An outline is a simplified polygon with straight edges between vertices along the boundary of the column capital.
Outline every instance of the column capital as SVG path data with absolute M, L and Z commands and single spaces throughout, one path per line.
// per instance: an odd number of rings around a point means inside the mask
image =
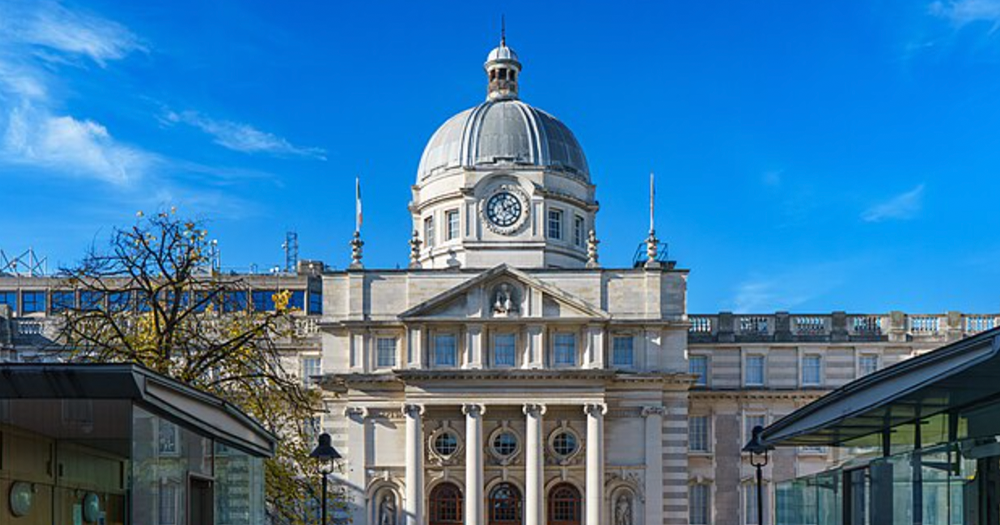
M 346 418 L 353 419 L 357 419 L 363 421 L 369 417 L 369 411 L 368 407 L 354 406 L 348 406 L 344 408 L 344 414 Z
M 425 412 L 425 407 L 423 404 L 409 403 L 403 403 L 401 409 L 404 415 L 413 417 L 417 417 L 422 416 Z
M 547 406 L 543 404 L 524 404 L 522 410 L 525 415 L 544 415 L 547 410 Z
M 602 416 L 606 414 L 608 410 L 608 407 L 606 403 L 586 403 L 583 407 L 584 412 L 589 416 Z
M 467 403 L 462 405 L 462 411 L 463 415 L 477 415 L 481 416 L 486 413 L 486 409 L 485 405 L 481 404 L 473 403 Z
M 662 406 L 646 406 L 642 408 L 641 414 L 643 418 L 647 418 L 651 416 L 663 416 L 666 412 L 666 408 Z

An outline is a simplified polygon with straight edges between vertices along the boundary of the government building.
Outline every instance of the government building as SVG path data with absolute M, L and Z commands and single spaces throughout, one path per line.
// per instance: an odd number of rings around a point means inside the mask
M 688 313 L 686 300 L 688 271 L 667 258 L 651 227 L 643 254 L 631 268 L 606 268 L 599 261 L 598 197 L 583 149 L 565 123 L 520 99 L 521 64 L 516 53 L 503 42 L 485 60 L 486 100 L 448 119 L 431 137 L 420 161 L 408 209 L 413 222 L 407 269 L 365 268 L 360 234 L 355 234 L 352 260 L 346 270 L 330 270 L 320 263 L 302 263 L 294 274 L 246 276 L 256 289 L 248 301 L 260 309 L 275 290 L 289 290 L 298 312 L 298 337 L 287 348 L 289 362 L 307 383 L 323 390 L 327 409 L 320 423 L 344 458 L 335 481 L 348 492 L 347 515 L 355 525 L 710 525 L 757 525 L 753 469 L 741 449 L 754 425 L 766 425 L 859 376 L 995 326 L 998 314 L 932 313 Z M 0 359 L 43 361 L 48 317 L 58 314 L 59 305 L 80 297 L 54 296 L 54 278 L 0 276 Z M 843 461 L 846 450 L 804 446 L 779 450 L 764 474 L 771 495 L 775 483 L 824 470 Z M 773 496 L 767 496 L 764 521 L 772 524 Z

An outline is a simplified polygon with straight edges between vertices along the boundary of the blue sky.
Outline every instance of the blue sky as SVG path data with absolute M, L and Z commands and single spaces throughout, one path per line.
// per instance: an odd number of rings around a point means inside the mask
M 625 267 L 645 234 L 647 173 L 657 172 L 657 232 L 681 267 L 690 268 L 690 311 L 887 311 L 1000 311 L 1000 218 L 1000 0 L 802 2 L 776 0 L 765 5 L 745 2 L 435 2 L 48 2 L 0 0 L 0 248 L 11 254 L 32 246 L 55 265 L 71 263 L 115 225 L 129 225 L 137 211 L 177 207 L 181 213 L 206 219 L 222 248 L 223 266 L 279 265 L 285 230 L 298 231 L 302 255 L 342 268 L 349 260 L 354 176 L 360 174 L 365 195 L 365 263 L 370 267 L 405 266 L 410 219 L 406 208 L 421 149 L 436 127 L 451 115 L 484 99 L 482 61 L 498 39 L 501 9 L 508 19 L 508 41 L 524 61 L 521 98 L 556 115 L 572 128 L 586 150 L 601 204 L 598 223 L 602 264 Z

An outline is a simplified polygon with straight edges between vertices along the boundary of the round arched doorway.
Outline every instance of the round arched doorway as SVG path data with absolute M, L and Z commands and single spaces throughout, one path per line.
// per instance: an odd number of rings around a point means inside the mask
M 517 487 L 510 483 L 504 482 L 498 484 L 490 491 L 488 501 L 488 521 L 489 525 L 520 525 L 522 522 L 522 498 L 521 493 Z
M 582 522 L 582 498 L 578 489 L 574 486 L 568 483 L 561 483 L 550 490 L 548 498 L 548 516 L 547 523 L 550 525 L 580 525 Z
M 429 499 L 429 525 L 453 525 L 463 523 L 462 517 L 463 503 L 462 495 L 456 484 L 446 482 L 438 485 L 431 491 Z

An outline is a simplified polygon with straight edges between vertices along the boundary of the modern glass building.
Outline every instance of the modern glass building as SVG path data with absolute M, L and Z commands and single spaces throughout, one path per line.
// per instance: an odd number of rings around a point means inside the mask
M 997 525 L 1000 521 L 1000 330 L 994 329 L 943 347 L 856 380 L 770 425 L 760 435 L 767 447 L 816 446 L 839 447 L 847 460 L 837 469 L 780 483 L 775 488 L 775 525 Z
M 124 524 L 151 525 L 260 525 L 264 523 L 264 493 L 263 460 L 274 452 L 275 437 L 230 404 L 136 365 L 104 364 L 1 364 L 0 375 L 0 525 L 101 525 Z

